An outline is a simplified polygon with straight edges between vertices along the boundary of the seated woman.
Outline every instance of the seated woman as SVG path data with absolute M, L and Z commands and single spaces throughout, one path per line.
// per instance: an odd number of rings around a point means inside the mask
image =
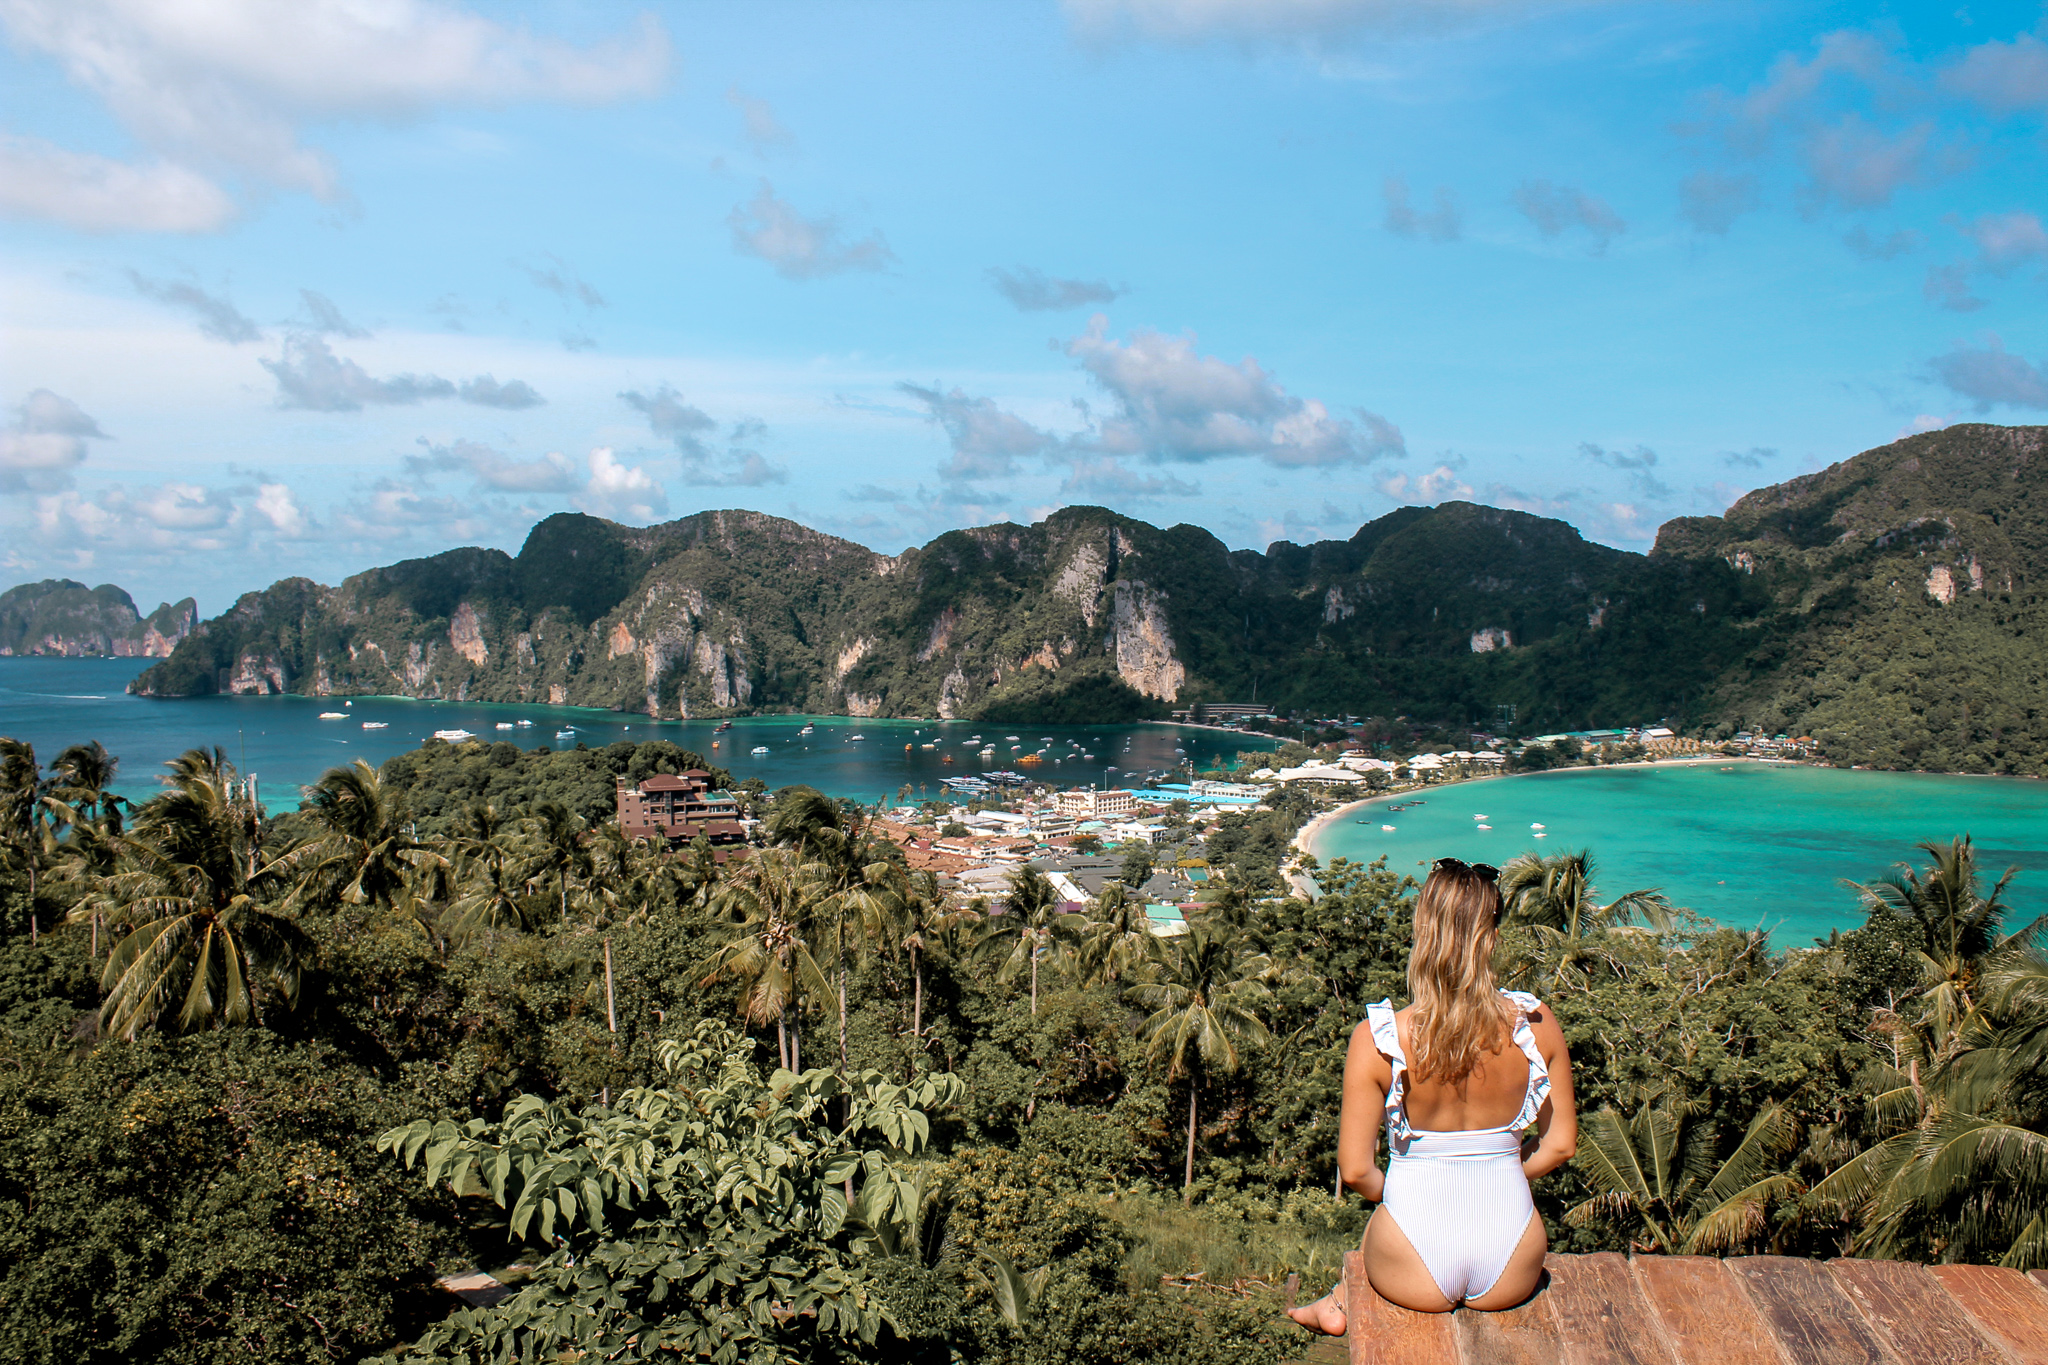
M 1576 1150 L 1577 1122 L 1566 1043 L 1554 1016 L 1529 994 L 1496 990 L 1492 966 L 1502 908 L 1494 868 L 1441 858 L 1417 897 L 1407 980 L 1413 1003 L 1396 1013 L 1388 1000 L 1372 1006 L 1352 1036 L 1346 1061 L 1338 1151 L 1344 1185 L 1379 1206 L 1368 1224 L 1362 1251 L 1372 1288 L 1392 1303 L 1423 1312 L 1508 1309 L 1526 1300 L 1538 1287 L 1548 1240 L 1529 1193 L 1529 1182 L 1567 1162 Z M 1304 1327 L 1334 1335 L 1346 1331 L 1342 1282 L 1328 1297 L 1290 1312 Z M 1376 1135 L 1384 1117 L 1391 1156 L 1384 1174 L 1375 1164 Z

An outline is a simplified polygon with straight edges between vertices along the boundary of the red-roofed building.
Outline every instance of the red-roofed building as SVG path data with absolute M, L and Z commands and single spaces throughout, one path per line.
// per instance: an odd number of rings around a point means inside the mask
M 623 777 L 617 781 L 616 813 L 619 824 L 630 838 L 663 839 L 671 850 L 686 846 L 701 836 L 708 841 L 720 863 L 744 849 L 747 838 L 733 797 L 711 791 L 709 773 L 693 769 L 677 775 L 655 775 L 633 786 Z

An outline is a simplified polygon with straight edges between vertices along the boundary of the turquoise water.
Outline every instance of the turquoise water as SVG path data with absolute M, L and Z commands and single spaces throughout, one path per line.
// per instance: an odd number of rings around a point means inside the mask
M 137 800 L 154 793 L 161 764 L 190 748 L 219 745 L 243 771 L 257 774 L 265 802 L 276 810 L 296 804 L 295 788 L 316 781 L 325 769 L 362 757 L 374 764 L 417 746 L 436 730 L 467 729 L 486 741 L 506 740 L 525 748 L 599 747 L 620 740 L 666 739 L 700 753 L 741 779 L 759 777 L 771 789 L 803 781 L 836 796 L 874 801 L 910 785 L 914 795 L 940 795 L 939 779 L 992 767 L 1013 769 L 1052 786 L 1123 785 L 1175 766 L 1177 746 L 1201 768 L 1230 761 L 1238 750 L 1272 748 L 1272 742 L 1208 729 L 1151 724 L 1084 727 L 815 717 L 815 733 L 801 736 L 807 717 L 740 719 L 720 734 L 714 721 L 666 722 L 597 709 L 373 698 L 221 697 L 169 701 L 131 697 L 123 690 L 146 660 L 0 658 L 0 734 L 29 741 L 46 763 L 70 743 L 98 739 L 122 761 L 117 790 Z M 964 741 L 975 734 L 996 745 L 997 757 L 987 766 Z M 1041 749 L 1044 761 L 1027 767 L 1015 760 Z M 498 731 L 498 723 L 532 720 L 531 728 Z M 347 720 L 320 720 L 322 711 L 346 711 Z M 385 730 L 363 730 L 364 721 L 385 723 Z M 571 725 L 577 733 L 558 740 L 556 732 Z
M 1972 834 L 1992 878 L 2014 863 L 2022 869 L 2010 891 L 2009 930 L 2048 910 L 2048 783 L 2025 779 L 1961 777 L 1812 768 L 1790 765 L 1703 762 L 1698 765 L 1578 769 L 1461 783 L 1421 792 L 1424 804 L 1395 813 L 1383 808 L 1402 797 L 1378 799 L 1323 830 L 1313 850 L 1320 859 L 1387 857 L 1392 870 L 1421 873 L 1437 856 L 1498 864 L 1519 853 L 1592 849 L 1601 899 L 1648 886 L 1725 925 L 1767 928 L 1779 947 L 1803 946 L 1833 929 L 1859 926 L 1864 917 L 1839 879 L 1872 880 L 1912 853 L 1916 841 Z

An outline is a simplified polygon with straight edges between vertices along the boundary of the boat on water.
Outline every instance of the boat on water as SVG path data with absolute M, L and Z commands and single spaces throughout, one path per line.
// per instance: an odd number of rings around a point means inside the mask
M 857 733 L 848 737 L 849 742 L 856 741 L 864 740 L 864 735 Z
M 815 724 L 808 723 L 799 730 L 799 736 L 807 736 L 815 732 Z
M 495 724 L 495 729 L 500 730 L 511 730 L 515 728 L 514 724 L 510 722 L 500 722 Z
M 362 722 L 361 728 L 368 730 L 380 730 L 388 727 L 388 723 L 371 721 Z
M 731 729 L 733 724 L 732 720 L 725 720 L 715 727 L 714 734 L 721 733 Z
M 1546 825 L 1540 822 L 1532 822 L 1530 826 L 1531 830 L 1542 830 L 1546 828 Z
M 451 743 L 459 743 L 476 737 L 473 733 L 464 729 L 446 729 L 433 731 L 433 737 Z
M 531 720 L 525 719 L 516 722 L 517 728 L 531 728 L 535 724 Z
M 1393 832 L 1396 830 L 1396 826 L 1389 824 L 1382 824 L 1380 827 L 1383 832 Z
M 1019 740 L 1019 736 L 1013 734 L 1004 736 L 1006 742 Z
M 1481 831 L 1490 831 L 1494 828 L 1489 824 L 1482 823 L 1477 825 L 1476 828 Z
M 323 712 L 319 714 L 319 719 L 325 720 L 342 719 L 347 719 L 349 715 L 345 712 Z
M 771 752 L 768 746 L 756 746 L 750 750 L 750 753 L 757 756 L 767 754 Z
M 566 739 L 573 739 L 576 732 L 572 729 L 564 729 L 556 731 L 554 737 L 559 740 Z

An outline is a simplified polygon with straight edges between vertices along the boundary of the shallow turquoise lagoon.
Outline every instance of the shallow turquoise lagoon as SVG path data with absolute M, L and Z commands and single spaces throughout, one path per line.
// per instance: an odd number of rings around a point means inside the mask
M 1089 727 L 805 717 L 742 718 L 721 733 L 712 720 L 653 722 L 646 717 L 594 709 L 377 698 L 223 697 L 170 701 L 131 697 L 123 689 L 148 661 L 91 659 L 0 658 L 0 734 L 30 741 L 46 763 L 70 743 L 98 739 L 122 761 L 117 790 L 136 800 L 153 794 L 162 763 L 193 747 L 219 745 L 239 767 L 258 776 L 265 803 L 277 810 L 296 805 L 298 787 L 316 781 L 324 770 L 360 757 L 376 763 L 417 746 L 436 730 L 466 729 L 486 741 L 505 740 L 525 748 L 601 747 L 614 741 L 665 739 L 702 754 L 740 779 L 760 778 L 772 789 L 801 781 L 834 795 L 874 801 L 911 787 L 913 797 L 941 795 L 941 778 L 1005 767 L 1052 785 L 1126 785 L 1190 759 L 1202 768 L 1231 760 L 1239 750 L 1270 749 L 1272 741 L 1200 728 L 1150 724 Z M 1020 767 L 1019 758 L 1043 752 L 1039 763 Z M 992 742 L 997 754 L 984 762 L 979 750 Z M 346 712 L 344 720 L 320 720 L 326 711 Z M 365 731 L 364 721 L 387 727 Z
M 1592 849 L 1601 899 L 1639 888 L 1660 887 L 1675 901 L 1726 925 L 1767 928 L 1778 947 L 1803 946 L 1832 929 L 1859 926 L 1864 916 L 1840 879 L 1872 880 L 1912 853 L 1916 841 L 1972 834 L 1991 877 L 2017 863 L 2008 929 L 2048 911 L 2048 782 L 1829 769 L 1772 764 L 1705 762 L 1676 766 L 1575 769 L 1461 783 L 1421 792 L 1422 803 L 1394 813 L 1383 808 L 1405 798 L 1386 798 L 1350 812 L 1317 839 L 1315 855 L 1366 860 L 1384 855 L 1393 870 L 1420 874 L 1441 855 L 1499 865 L 1518 853 Z

